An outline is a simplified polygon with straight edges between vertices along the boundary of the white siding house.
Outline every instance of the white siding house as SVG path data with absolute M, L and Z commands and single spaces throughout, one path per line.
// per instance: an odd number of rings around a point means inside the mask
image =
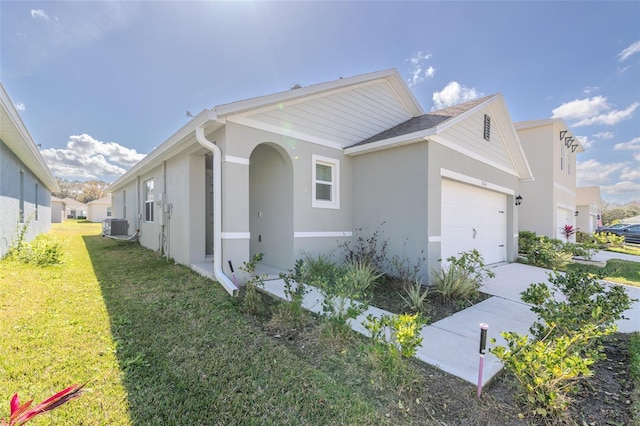
M 421 275 L 426 283 L 429 270 L 440 265 L 440 259 L 477 247 L 489 262 L 513 261 L 517 254 L 517 219 L 515 201 L 521 181 L 531 179 L 531 172 L 502 96 L 496 95 L 426 114 L 396 70 L 385 70 L 214 107 L 200 113 L 116 181 L 107 189 L 113 196 L 113 215 L 127 219 L 130 226 L 140 230 L 139 243 L 217 279 L 232 294 L 237 287 L 229 278 L 229 261 L 238 266 L 257 253 L 264 253 L 264 264 L 278 270 L 288 270 L 302 254 L 329 253 L 341 242 L 351 240 L 360 227 L 374 233 L 384 221 L 381 238 L 389 239 L 389 254 L 414 260 L 423 256 L 428 258 Z
M 51 222 L 51 193 L 60 190 L 56 181 L 41 155 L 35 143 L 27 130 L 4 87 L 0 83 L 0 258 L 4 257 L 21 229 L 26 226 L 25 238 L 28 242 L 39 234 L 47 232 L 50 228 Z
M 523 182 L 521 188 L 522 203 L 519 207 L 519 230 L 530 231 L 553 238 L 562 238 L 561 229 L 566 225 L 576 226 L 577 203 L 576 198 L 576 155 L 583 151 L 583 147 L 562 119 L 545 119 L 514 123 L 534 175 L 534 180 Z
M 109 194 L 102 198 L 87 203 L 87 220 L 91 222 L 102 222 L 104 219 L 112 217 L 112 198 L 111 194 Z
M 63 222 L 66 218 L 66 213 L 65 202 L 61 199 L 52 195 L 51 200 L 51 223 L 59 223 Z

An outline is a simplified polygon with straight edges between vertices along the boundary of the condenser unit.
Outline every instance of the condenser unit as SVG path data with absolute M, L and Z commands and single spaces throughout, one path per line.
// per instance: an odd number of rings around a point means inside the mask
M 124 236 L 128 235 L 128 223 L 126 219 L 107 218 L 103 220 L 102 224 L 102 235 L 113 236 Z

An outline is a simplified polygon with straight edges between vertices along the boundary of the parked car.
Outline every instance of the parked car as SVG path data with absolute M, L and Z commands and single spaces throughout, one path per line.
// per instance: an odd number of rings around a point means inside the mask
M 594 231 L 597 233 L 611 232 L 611 230 L 620 229 L 629 226 L 629 224 L 623 223 L 619 223 L 611 225 L 599 227 Z
M 640 243 L 640 224 L 633 225 L 628 225 L 624 227 L 613 229 L 613 228 L 604 232 L 608 232 L 620 236 L 624 237 L 626 243 Z

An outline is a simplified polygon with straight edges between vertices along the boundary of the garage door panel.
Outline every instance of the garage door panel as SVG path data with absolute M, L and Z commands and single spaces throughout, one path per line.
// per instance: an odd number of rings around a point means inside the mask
M 453 181 L 443 180 L 442 187 L 442 239 L 441 254 L 443 259 L 457 255 L 461 252 L 477 249 L 482 255 L 486 264 L 506 261 L 506 195 L 482 188 Z

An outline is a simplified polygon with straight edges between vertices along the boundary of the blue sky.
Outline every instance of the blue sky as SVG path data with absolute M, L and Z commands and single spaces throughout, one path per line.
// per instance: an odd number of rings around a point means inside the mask
M 71 179 L 102 179 L 110 182 L 187 122 L 186 110 L 194 114 L 212 106 L 290 89 L 293 83 L 305 85 L 396 67 L 426 111 L 501 91 L 514 121 L 562 117 L 587 149 L 578 156 L 578 185 L 600 185 L 605 202 L 640 201 L 640 2 L 211 2 L 158 1 L 118 2 L 0 1 L 0 6 L 0 78 L 55 175 Z

